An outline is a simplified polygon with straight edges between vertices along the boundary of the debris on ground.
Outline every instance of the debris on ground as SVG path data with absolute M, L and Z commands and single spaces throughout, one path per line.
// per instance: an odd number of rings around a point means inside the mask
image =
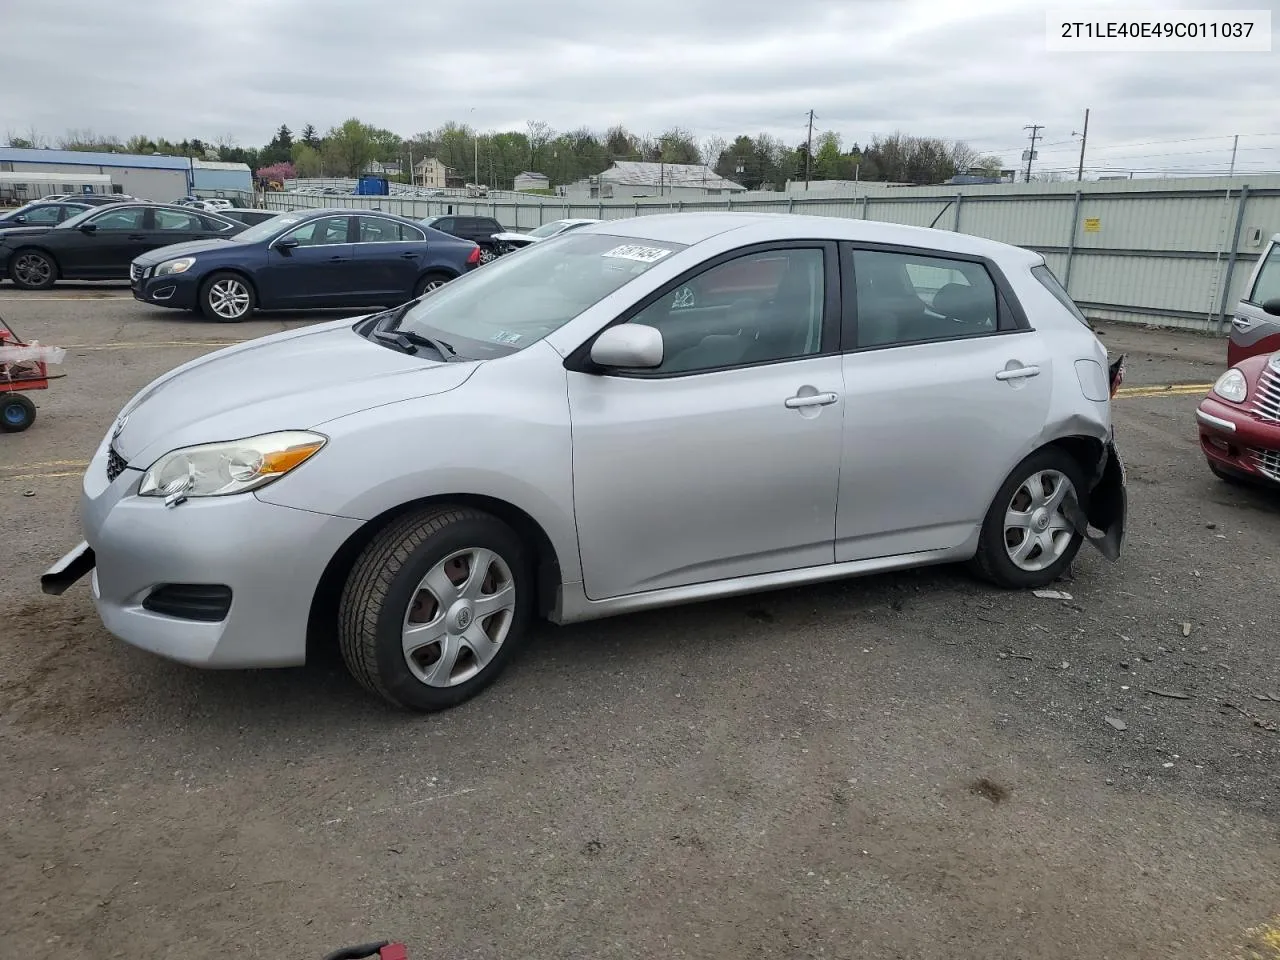
M 1118 731 L 1125 731 L 1127 728 L 1127 723 L 1119 718 L 1107 717 L 1104 721 Z
M 1190 695 L 1173 691 L 1168 691 L 1149 688 L 1147 692 L 1153 695 L 1166 698 L 1182 700 L 1190 700 L 1194 698 Z
M 1190 636 L 1192 629 L 1192 624 L 1189 622 L 1183 622 L 1182 627 L 1182 632 L 1184 637 Z
M 1033 591 L 1033 595 L 1041 599 L 1059 600 L 1068 601 L 1073 599 L 1071 594 L 1063 591 L 1051 590 L 1037 590 Z

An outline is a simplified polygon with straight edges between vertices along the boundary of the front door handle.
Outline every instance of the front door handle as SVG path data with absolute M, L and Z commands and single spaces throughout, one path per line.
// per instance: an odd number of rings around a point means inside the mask
M 810 395 L 800 395 L 787 398 L 784 402 L 786 407 L 792 409 L 829 405 L 836 402 L 838 398 L 838 394 L 829 392 Z
M 995 374 L 996 379 L 1000 381 L 1007 381 L 1028 378 L 1038 376 L 1041 372 L 1039 367 L 1035 366 L 1026 366 L 1018 368 L 1001 370 Z
M 418 257 L 418 255 L 414 253 L 403 253 L 399 256 L 403 259 L 410 260 L 416 260 Z
M 131 234 L 126 238 L 132 241 L 140 241 L 147 240 L 148 236 L 144 234 Z
M 339 256 L 333 256 L 329 258 L 329 262 L 333 263 L 342 262 L 347 262 L 350 258 Z

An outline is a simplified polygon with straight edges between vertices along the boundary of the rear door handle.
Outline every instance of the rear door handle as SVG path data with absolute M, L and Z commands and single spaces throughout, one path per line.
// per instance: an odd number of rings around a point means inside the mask
M 1027 366 L 1013 369 L 1007 369 L 999 371 L 995 374 L 996 379 L 1000 381 L 1005 381 L 1023 379 L 1038 376 L 1041 372 L 1038 366 Z
M 329 258 L 329 262 L 333 263 L 340 262 L 347 262 L 350 258 L 345 257 L 341 256 L 333 256 Z
M 418 257 L 418 255 L 414 253 L 403 253 L 399 256 L 403 259 L 410 260 L 416 260 Z
M 836 402 L 838 398 L 837 393 L 820 393 L 811 395 L 789 397 L 784 402 L 786 407 L 792 409 L 829 405 Z
M 148 236 L 144 234 L 132 234 L 128 235 L 128 239 L 132 241 L 140 241 L 147 240 Z

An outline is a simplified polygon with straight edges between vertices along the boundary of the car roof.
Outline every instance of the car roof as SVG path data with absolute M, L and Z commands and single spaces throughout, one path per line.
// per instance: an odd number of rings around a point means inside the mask
M 743 244 L 795 239 L 823 239 L 892 244 L 977 256 L 1039 262 L 1041 255 L 1025 249 L 985 238 L 944 230 L 844 217 L 762 213 L 698 212 L 650 215 L 605 221 L 584 227 L 580 232 L 692 245 L 731 231 L 737 231 Z

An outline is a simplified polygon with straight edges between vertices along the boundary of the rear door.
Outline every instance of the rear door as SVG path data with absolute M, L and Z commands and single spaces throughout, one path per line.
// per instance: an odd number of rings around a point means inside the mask
M 1280 298 L 1280 234 L 1276 234 L 1260 259 L 1251 278 L 1244 298 L 1237 304 L 1233 318 L 1228 350 L 1228 363 L 1233 365 L 1251 356 L 1280 350 L 1280 318 L 1266 313 L 1262 307 L 1270 299 Z
M 1040 434 L 1050 407 L 1053 359 L 1041 337 L 1029 328 L 1008 287 L 993 266 L 978 258 L 906 248 L 841 244 L 842 286 L 855 294 L 845 297 L 843 374 L 847 399 L 836 525 L 835 560 L 843 562 L 954 548 L 965 542 L 982 519 L 1006 475 L 1025 454 L 1028 441 Z
M 156 248 L 203 238 L 215 234 L 205 225 L 213 223 L 193 210 L 177 210 L 156 208 L 153 212 L 153 224 L 149 242 Z
M 356 216 L 358 238 L 355 250 L 356 270 L 353 276 L 351 291 L 361 299 L 351 305 L 374 303 L 396 305 L 411 299 L 427 249 L 425 232 L 413 226 L 373 215 Z
M 338 306 L 350 302 L 349 285 L 355 264 L 355 246 L 351 238 L 354 216 L 336 215 L 310 220 L 285 234 L 279 239 L 294 238 L 299 242 L 293 248 L 281 248 L 276 241 L 268 251 L 268 266 L 259 284 L 262 306 L 269 309 Z

